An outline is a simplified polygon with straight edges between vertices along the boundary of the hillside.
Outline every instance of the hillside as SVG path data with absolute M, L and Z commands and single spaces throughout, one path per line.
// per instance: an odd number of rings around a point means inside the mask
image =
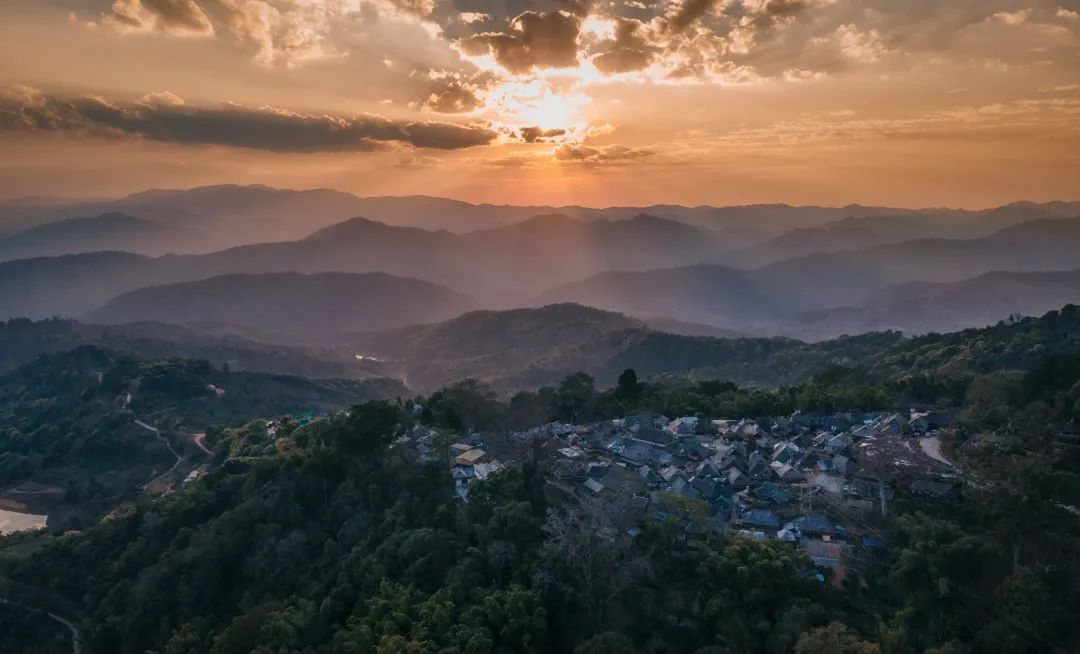
M 772 366 L 771 358 L 787 351 L 800 352 L 804 345 L 790 339 L 722 339 L 655 332 L 645 323 L 620 314 L 572 304 L 556 304 L 534 309 L 473 312 L 443 323 L 405 328 L 355 338 L 357 351 L 380 360 L 417 390 L 430 390 L 466 377 L 480 378 L 505 391 L 555 383 L 571 372 L 584 371 L 608 385 L 626 368 L 634 368 L 644 375 L 674 374 L 701 377 L 714 376 L 750 384 L 771 385 L 804 379 L 821 368 L 817 355 L 808 355 L 799 361 Z
M 223 370 L 204 361 L 180 359 L 139 360 L 91 346 L 82 347 L 46 355 L 0 375 L 0 487 L 7 489 L 22 484 L 53 490 L 41 497 L 26 493 L 24 501 L 49 512 L 49 528 L 58 532 L 96 522 L 106 512 L 153 489 L 149 481 L 177 469 L 179 478 L 209 458 L 191 439 L 192 434 L 246 422 L 260 416 L 332 412 L 355 403 L 397 396 L 404 389 L 386 381 L 315 380 L 298 377 Z
M 94 325 L 65 320 L 32 321 L 19 319 L 0 323 L 0 373 L 33 361 L 40 355 L 66 351 L 81 345 L 94 345 L 110 351 L 130 353 L 141 358 L 179 357 L 206 360 L 218 366 L 228 365 L 232 369 L 323 378 L 369 379 L 385 376 L 385 370 L 377 362 L 356 360 L 352 351 L 295 344 L 270 343 L 259 340 L 260 334 L 239 328 L 201 324 L 188 328 L 170 324 L 143 322 L 118 325 Z
M 336 333 L 384 329 L 418 323 L 441 321 L 475 308 L 473 301 L 446 288 L 418 280 L 398 277 L 382 273 L 351 274 L 347 273 L 325 273 L 305 275 L 296 273 L 244 274 L 220 276 L 199 281 L 143 288 L 121 295 L 86 317 L 91 322 L 114 323 L 149 321 L 183 324 L 206 322 L 238 325 L 284 333 L 303 340 L 322 341 Z
M 192 230 L 160 224 L 121 213 L 108 213 L 97 216 L 64 220 L 34 227 L 7 237 L 0 239 L 0 261 L 108 250 L 114 250 L 151 255 L 159 255 L 169 252 L 184 253 L 200 247 L 201 236 Z

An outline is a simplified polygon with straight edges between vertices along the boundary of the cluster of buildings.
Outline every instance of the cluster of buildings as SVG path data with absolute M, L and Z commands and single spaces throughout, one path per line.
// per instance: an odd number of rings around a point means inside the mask
M 832 569 L 834 582 L 843 578 L 844 562 L 852 547 L 875 548 L 883 546 L 883 538 L 867 518 L 873 513 L 886 514 L 897 490 L 943 497 L 953 490 L 950 465 L 927 455 L 918 442 L 932 437 L 948 417 L 914 411 L 908 414 L 880 413 L 795 414 L 780 420 L 705 420 L 692 416 L 670 419 L 663 416 L 633 415 L 621 419 L 577 425 L 552 423 L 519 434 L 472 434 L 448 448 L 457 496 L 467 501 L 469 483 L 512 465 L 523 443 L 541 443 L 545 452 L 552 490 L 604 503 L 607 513 L 631 534 L 645 522 L 674 520 L 686 529 L 735 530 L 755 538 L 776 538 L 802 548 L 817 565 Z M 422 459 L 437 460 L 434 432 L 422 428 L 414 431 L 413 440 Z M 696 507 L 692 520 L 687 507 Z

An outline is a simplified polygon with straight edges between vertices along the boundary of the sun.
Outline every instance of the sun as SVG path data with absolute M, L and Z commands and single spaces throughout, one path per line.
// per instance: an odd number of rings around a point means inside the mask
M 548 130 L 563 130 L 568 132 L 581 129 L 587 125 L 582 112 L 592 101 L 574 79 L 538 77 L 530 80 L 510 80 L 503 82 L 492 89 L 487 98 L 487 107 L 500 121 L 520 127 L 533 126 Z

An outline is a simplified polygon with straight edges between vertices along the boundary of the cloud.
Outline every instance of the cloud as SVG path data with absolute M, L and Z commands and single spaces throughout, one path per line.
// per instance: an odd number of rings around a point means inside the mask
M 566 134 L 566 130 L 561 128 L 545 129 L 538 126 L 528 126 L 520 129 L 517 136 L 527 143 L 531 143 L 544 142 L 549 139 L 557 138 Z
M 603 74 L 613 74 L 629 72 L 645 69 L 652 63 L 658 49 L 645 38 L 644 25 L 641 21 L 623 18 L 618 20 L 615 27 L 613 39 L 600 43 L 596 49 L 599 53 L 592 57 L 592 63 Z
M 580 32 L 581 23 L 577 16 L 559 11 L 543 12 L 525 11 L 510 21 L 507 32 L 486 32 L 458 40 L 458 46 L 464 54 L 474 56 L 493 54 L 496 62 L 510 73 L 527 74 L 535 68 L 566 68 L 576 66 L 578 62 L 577 38 Z
M 599 146 L 591 146 L 565 143 L 556 147 L 552 152 L 555 159 L 562 162 L 599 163 L 605 163 L 622 161 L 641 158 L 652 154 L 650 150 L 619 145 Z
M 497 137 L 497 133 L 483 126 L 425 121 L 400 121 L 372 115 L 346 117 L 303 114 L 272 108 L 255 109 L 233 104 L 224 104 L 219 107 L 196 107 L 185 105 L 170 93 L 170 102 L 143 101 L 127 104 L 117 104 L 98 97 L 85 97 L 67 100 L 54 97 L 28 87 L 13 87 L 0 92 L 0 130 L 81 134 L 109 138 L 140 138 L 167 143 L 228 146 L 278 152 L 351 152 L 370 151 L 385 143 L 395 143 L 423 148 L 456 149 L 491 144 Z
M 422 103 L 423 108 L 440 113 L 463 113 L 472 111 L 479 107 L 481 102 L 474 92 L 460 82 L 454 81 L 448 83 L 445 87 L 430 94 Z
M 837 28 L 833 35 L 842 53 L 853 60 L 866 63 L 871 63 L 879 61 L 888 53 L 888 49 L 883 41 L 882 37 L 878 30 L 874 29 L 866 31 L 861 31 L 853 24 L 846 24 Z
M 717 0 L 683 0 L 674 6 L 666 18 L 666 27 L 668 32 L 677 34 L 682 32 L 712 9 Z
M 137 32 L 158 31 L 179 35 L 209 36 L 214 34 L 214 29 L 208 16 L 194 0 L 116 0 L 109 11 L 103 18 L 103 22 L 120 30 Z

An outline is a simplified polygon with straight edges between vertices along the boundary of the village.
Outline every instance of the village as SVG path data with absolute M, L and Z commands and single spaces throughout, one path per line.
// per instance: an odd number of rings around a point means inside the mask
M 468 502 L 470 484 L 513 466 L 538 451 L 543 458 L 551 493 L 560 499 L 600 503 L 607 516 L 630 536 L 637 536 L 646 520 L 658 524 L 672 519 L 686 533 L 733 530 L 754 539 L 779 539 L 803 550 L 818 569 L 820 580 L 842 585 L 850 561 L 888 546 L 880 525 L 898 493 L 930 502 L 944 501 L 958 490 L 960 473 L 939 451 L 938 431 L 951 419 L 947 413 L 912 410 L 908 414 L 847 412 L 828 415 L 797 414 L 771 421 L 635 415 L 613 420 L 575 425 L 553 422 L 524 432 L 478 432 L 442 444 L 436 430 L 418 426 L 398 443 L 420 463 L 448 460 L 458 501 Z

